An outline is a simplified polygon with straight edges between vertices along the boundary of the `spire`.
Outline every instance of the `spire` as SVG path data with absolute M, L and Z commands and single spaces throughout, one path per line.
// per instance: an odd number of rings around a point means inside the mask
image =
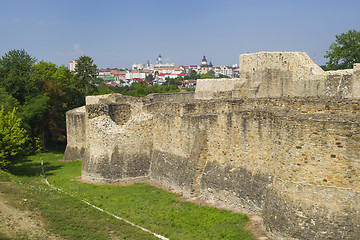
M 205 56 L 204 54 L 201 65 L 203 67 L 207 67 L 208 66 L 207 61 Z
M 162 64 L 162 60 L 161 55 L 160 53 L 159 56 L 156 61 L 157 61 L 157 64 Z

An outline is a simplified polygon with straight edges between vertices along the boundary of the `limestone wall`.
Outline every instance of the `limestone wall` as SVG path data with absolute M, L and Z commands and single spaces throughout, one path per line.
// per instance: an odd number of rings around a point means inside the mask
M 354 69 L 335 71 L 324 71 L 311 60 L 306 53 L 300 52 L 261 52 L 257 53 L 240 55 L 239 62 L 239 78 L 226 81 L 225 79 L 198 79 L 195 98 L 200 99 L 209 99 L 223 97 L 247 97 L 251 98 L 272 97 L 329 97 L 356 98 L 360 98 L 360 73 L 359 75 L 360 68 L 359 64 L 354 64 Z
M 242 101 L 231 102 L 223 101 L 215 101 L 197 102 L 191 102 L 172 104 L 164 104 L 153 106 L 153 120 L 157 123 L 154 127 L 153 152 L 150 178 L 160 183 L 181 192 L 187 197 L 200 196 L 216 201 L 226 202 L 230 205 L 261 209 L 264 200 L 266 187 L 270 181 L 270 172 L 267 166 L 271 165 L 264 156 L 271 149 L 267 142 L 263 142 L 248 132 L 254 126 L 261 125 L 265 138 L 269 132 L 266 131 L 268 119 L 259 118 L 260 123 L 249 120 L 249 113 L 238 110 L 244 106 Z M 243 184 L 248 181 L 253 184 Z
M 199 197 L 234 208 L 244 207 L 262 213 L 266 230 L 275 239 L 357 239 L 360 234 L 360 118 L 359 80 L 360 73 L 359 65 L 355 65 L 353 70 L 325 73 L 308 62 L 303 54 L 295 54 L 300 63 L 290 62 L 291 56 L 285 53 L 283 57 L 264 54 L 265 59 L 272 59 L 274 65 L 265 66 L 263 62 L 256 63 L 259 70 L 252 70 L 254 60 L 243 64 L 244 79 L 200 81 L 196 93 L 182 94 L 156 94 L 143 98 L 138 98 L 115 95 L 88 97 L 86 108 L 81 111 L 79 121 L 74 111 L 67 114 L 69 140 L 67 150 L 86 145 L 82 166 L 82 179 L 91 182 L 119 182 L 149 179 L 183 194 L 188 197 Z M 256 80 L 260 83 L 257 92 L 252 90 Z M 297 89 L 293 85 L 304 85 L 304 89 Z M 222 86 L 214 91 L 218 83 Z M 280 88 L 287 91 L 276 91 Z
M 67 139 L 67 145 L 66 150 L 64 154 L 63 160 L 66 161 L 82 160 L 84 158 L 86 147 L 86 136 L 85 131 L 86 133 L 85 127 L 86 123 L 85 116 L 85 106 L 71 110 L 66 113 L 66 117 Z
M 248 83 L 245 79 L 237 78 L 233 79 L 229 79 L 225 78 L 226 79 L 198 79 L 197 84 L 195 98 L 198 99 L 209 99 L 232 98 L 247 97 L 247 93 Z
M 144 108 L 143 99 L 123 96 L 119 95 L 96 96 L 86 97 L 86 103 L 87 129 L 86 133 L 87 141 L 87 155 L 82 164 L 82 177 L 84 181 L 101 182 L 114 182 L 125 179 L 132 180 L 146 178 L 149 174 L 149 169 L 152 146 L 151 137 L 151 117 Z
M 243 207 L 256 211 L 262 211 L 266 228 L 275 239 L 320 239 L 330 237 L 334 239 L 355 239 L 359 233 L 360 149 L 360 115 L 359 100 L 352 100 L 325 98 L 312 98 L 195 100 L 174 102 L 152 101 L 151 97 L 142 99 L 113 95 L 98 99 L 97 104 L 86 105 L 87 125 L 87 158 L 83 160 L 82 175 L 84 180 L 95 182 L 117 182 L 150 179 L 162 185 L 183 193 L 187 197 L 202 197 L 210 201 L 222 203 L 234 208 Z M 123 112 L 116 115 L 113 110 Z

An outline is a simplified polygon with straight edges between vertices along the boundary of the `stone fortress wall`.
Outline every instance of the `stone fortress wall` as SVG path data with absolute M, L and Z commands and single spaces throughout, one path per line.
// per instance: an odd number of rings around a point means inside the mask
M 348 70 L 325 72 L 310 60 L 305 53 L 261 53 L 240 55 L 240 74 L 238 79 L 217 79 L 199 80 L 195 93 L 154 94 L 144 98 L 139 98 L 116 95 L 90 96 L 86 100 L 86 107 L 67 112 L 68 145 L 64 156 L 65 160 L 82 159 L 82 179 L 91 182 L 122 182 L 148 179 L 175 190 L 188 197 L 199 197 L 234 208 L 245 207 L 262 213 L 265 229 L 275 239 L 358 239 L 360 232 L 360 64 L 355 64 L 354 69 Z
M 333 71 L 324 71 L 310 59 L 306 53 L 300 52 L 260 52 L 255 54 L 246 54 L 240 55 L 239 60 L 240 67 L 239 72 L 239 78 L 235 79 L 224 79 L 216 80 L 212 79 L 198 80 L 196 89 L 197 97 L 201 99 L 224 98 L 228 97 L 239 98 L 260 98 L 269 97 L 273 98 L 294 97 L 325 97 L 348 98 L 360 98 L 360 83 L 359 78 L 360 64 L 355 64 L 353 69 Z

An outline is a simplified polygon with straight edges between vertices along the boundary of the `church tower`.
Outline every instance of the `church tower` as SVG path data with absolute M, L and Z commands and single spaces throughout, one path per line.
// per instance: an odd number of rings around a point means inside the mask
M 156 60 L 157 64 L 160 65 L 162 64 L 162 58 L 160 53 L 159 56 Z
M 205 55 L 204 55 L 202 60 L 201 67 L 208 67 L 207 61 Z
M 201 74 L 205 74 L 208 73 L 208 66 L 207 61 L 205 56 L 204 54 L 201 64 L 201 68 L 200 70 Z

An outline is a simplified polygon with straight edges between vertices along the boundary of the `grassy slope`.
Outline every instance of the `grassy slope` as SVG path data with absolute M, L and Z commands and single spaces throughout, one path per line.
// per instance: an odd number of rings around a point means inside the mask
M 29 209 L 35 213 L 40 213 L 45 223 L 45 227 L 52 233 L 64 239 L 110 239 L 116 236 L 116 239 L 156 239 L 155 237 L 129 225 L 95 209 L 91 208 L 77 199 L 52 189 L 45 184 L 42 180 L 40 162 L 39 158 L 44 158 L 48 160 L 48 164 L 46 164 L 49 169 L 66 169 L 65 165 L 57 161 L 61 159 L 61 155 L 49 153 L 30 157 L 24 162 L 11 169 L 13 176 L 0 172 L 0 181 L 7 181 L 10 179 L 15 183 L 10 186 L 7 184 L 0 185 L 0 192 L 6 195 L 8 199 L 12 200 L 15 207 L 24 209 Z M 12 236 L 12 239 L 32 239 L 27 237 Z M 24 199 L 27 199 L 26 204 L 17 204 Z M 55 164 L 49 164 L 52 160 Z
M 146 184 L 135 184 L 128 186 L 104 185 L 96 185 L 83 183 L 76 181 L 76 177 L 80 175 L 81 162 L 59 162 L 63 154 L 49 153 L 44 153 L 28 157 L 26 161 L 12 168 L 11 173 L 17 176 L 12 178 L 21 183 L 19 187 L 24 188 L 20 197 L 30 199 L 30 207 L 41 211 L 42 215 L 47 221 L 48 227 L 56 233 L 69 239 L 108 239 L 114 236 L 118 236 L 122 239 L 155 239 L 152 235 L 142 232 L 135 228 L 89 207 L 77 199 L 50 189 L 42 183 L 40 162 L 43 160 L 48 181 L 53 185 L 112 213 L 129 220 L 148 229 L 171 239 L 254 239 L 248 231 L 243 228 L 248 222 L 247 216 L 185 202 L 178 201 L 175 194 L 170 193 Z

